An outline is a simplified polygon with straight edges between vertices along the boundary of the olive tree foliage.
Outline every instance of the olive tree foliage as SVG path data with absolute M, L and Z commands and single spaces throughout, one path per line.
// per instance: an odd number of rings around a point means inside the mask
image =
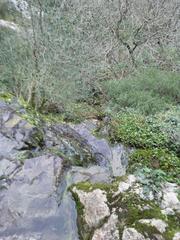
M 18 96 L 22 96 L 30 103 L 38 108 L 43 107 L 47 102 L 64 103 L 71 101 L 83 100 L 92 94 L 96 91 L 102 92 L 99 81 L 109 78 L 115 78 L 119 79 L 135 68 L 142 65 L 156 65 L 162 68 L 167 68 L 171 70 L 179 70 L 178 66 L 179 32 L 179 0 L 174 0 L 170 1 L 166 0 L 86 0 L 28 0 L 28 9 L 30 17 L 21 22 L 22 34 L 14 34 L 5 32 L 1 33 L 0 58 L 0 66 L 2 66 L 1 77 L 1 81 L 4 79 Z
M 110 41 L 106 41 L 106 58 L 112 70 L 116 66 L 121 67 L 125 65 L 129 68 L 129 66 L 138 66 L 138 64 L 154 64 L 163 67 L 168 67 L 174 70 L 178 70 L 177 62 L 173 62 L 177 56 L 179 48 L 178 43 L 179 45 L 180 35 L 179 28 L 180 24 L 179 20 L 180 12 L 180 4 L 178 0 L 174 0 L 170 1 L 166 0 L 135 0 L 137 1 L 129 0 L 106 0 L 101 2 L 101 4 L 97 10 L 99 13 L 99 20 L 103 28 L 111 34 Z
M 5 48 L 1 49 L 4 53 L 1 59 L 8 68 L 8 80 L 12 85 L 14 91 L 18 96 L 22 96 L 30 103 L 38 108 L 43 106 L 47 102 L 61 102 L 65 103 L 71 101 L 82 99 L 93 87 L 92 83 L 96 77 L 98 71 L 104 67 L 101 42 L 96 39 L 97 32 L 92 28 L 97 29 L 98 23 L 92 21 L 91 16 L 86 14 L 86 9 L 80 7 L 79 3 L 75 4 L 70 1 L 44 1 L 40 0 L 34 1 L 28 1 L 29 7 L 30 19 L 26 19 L 22 24 L 22 34 L 7 34 L 4 38 L 4 44 Z M 4 71 L 3 75 L 6 75 Z

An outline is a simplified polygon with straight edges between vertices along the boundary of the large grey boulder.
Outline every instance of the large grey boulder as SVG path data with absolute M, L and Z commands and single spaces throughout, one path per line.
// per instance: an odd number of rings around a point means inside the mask
M 121 176 L 125 174 L 128 162 L 128 155 L 133 150 L 120 144 L 113 146 L 105 139 L 96 137 L 93 133 L 98 127 L 98 122 L 94 120 L 90 121 L 90 120 L 77 125 L 69 124 L 58 124 L 45 128 L 45 143 L 47 148 L 55 148 L 59 150 L 69 157 L 73 157 L 73 159 L 78 158 L 81 166 L 86 166 L 91 163 L 95 163 L 103 168 L 106 168 L 112 176 Z M 73 161 L 71 165 L 77 165 Z
M 9 227 L 16 226 L 18 225 L 19 221 L 23 222 L 23 219 L 28 219 L 45 218 L 50 217 L 55 215 L 58 207 L 58 202 L 56 198 L 56 194 L 57 186 L 62 169 L 62 159 L 52 156 L 42 156 L 35 158 L 26 160 L 23 167 L 16 174 L 11 180 L 12 182 L 9 187 L 5 191 L 1 191 L 0 200 L 0 210 L 1 214 L 0 223 L 0 230 L 4 230 Z

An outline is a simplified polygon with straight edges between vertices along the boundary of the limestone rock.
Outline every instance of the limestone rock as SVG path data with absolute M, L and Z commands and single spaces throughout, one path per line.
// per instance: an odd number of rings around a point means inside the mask
M 25 235 L 21 234 L 23 235 L 17 235 L 15 234 L 9 237 L 5 236 L 4 237 L 0 237 L 0 240 L 38 240 L 42 239 L 40 235 L 41 234 L 33 234 Z
M 118 188 L 118 190 L 115 194 L 115 196 L 121 193 L 123 193 L 127 191 L 133 186 L 136 181 L 136 177 L 133 175 L 129 175 L 125 181 L 120 181 Z
M 123 232 L 122 240 L 146 240 L 144 236 L 135 229 L 133 228 L 125 228 Z
M 180 240 L 180 232 L 178 232 L 174 235 L 173 240 Z
M 15 111 L 8 106 L 6 107 L 0 106 L 0 142 L 2 141 L 3 148 L 1 145 L 1 149 L 5 148 L 4 146 L 8 145 L 8 149 L 11 147 L 9 147 L 11 144 L 12 148 L 17 150 L 22 148 L 26 148 L 29 146 L 37 147 L 42 141 L 43 136 L 41 130 L 31 124 L 27 121 L 20 115 L 16 114 Z M 6 143 L 3 143 L 3 139 L 1 141 L 1 138 L 7 138 L 5 139 Z
M 4 127 L 7 128 L 13 128 L 19 124 L 22 119 L 21 117 L 16 114 L 12 114 L 12 117 L 10 118 L 6 121 L 5 120 Z
M 149 225 L 155 227 L 160 233 L 164 233 L 166 230 L 166 229 L 168 226 L 165 222 L 159 219 L 143 219 L 138 221 L 140 222 L 140 223 Z
M 153 239 L 158 240 L 165 240 L 163 236 L 159 234 L 153 234 L 154 239 L 153 237 Z
M 11 139 L 7 137 L 0 133 L 0 155 L 6 157 L 6 158 L 12 154 L 16 152 L 16 151 L 19 147 L 19 144 L 13 139 Z
M 178 188 L 176 184 L 170 183 L 166 183 L 162 191 L 163 193 L 163 198 L 161 204 L 161 208 L 166 210 L 167 209 L 171 209 L 177 211 L 179 214 L 180 212 L 180 202 L 178 198 L 178 194 L 177 192 Z
M 73 189 L 73 192 L 77 194 L 80 200 L 84 207 L 84 215 L 86 223 L 91 227 L 95 227 L 106 217 L 110 215 L 110 211 L 108 206 L 107 205 L 107 200 L 106 193 L 103 191 L 99 189 L 96 189 L 90 192 L 85 192 L 81 190 L 78 190 L 75 186 Z
M 171 208 L 166 208 L 161 210 L 162 214 L 167 215 L 175 215 L 175 213 L 173 209 Z
M 144 200 L 150 200 L 150 201 L 154 200 L 154 196 L 153 191 L 149 191 L 149 192 L 148 194 L 144 194 L 144 190 L 142 185 L 138 183 L 137 183 L 132 190 L 132 192 L 133 192 L 138 195 L 139 195 L 140 198 Z
M 110 159 L 110 163 L 112 168 L 112 172 L 113 176 L 122 176 L 126 174 L 126 170 L 128 163 L 128 154 L 130 153 L 130 149 L 121 144 L 119 144 L 111 148 L 112 154 L 112 158 Z
M 93 236 L 92 240 L 119 240 L 119 232 L 117 228 L 118 218 L 116 214 L 114 212 L 109 218 L 107 223 L 104 224 L 101 228 L 96 230 Z

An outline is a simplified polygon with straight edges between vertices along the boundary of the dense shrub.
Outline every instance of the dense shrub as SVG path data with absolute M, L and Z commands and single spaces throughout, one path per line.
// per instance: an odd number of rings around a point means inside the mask
M 180 155 L 180 106 L 175 106 L 177 107 L 173 107 L 168 111 L 161 112 L 157 114 L 153 117 L 154 124 L 159 126 L 159 127 L 163 133 L 167 134 L 169 138 L 169 147 L 178 154 L 179 157 Z
M 138 73 L 128 77 L 121 80 L 116 80 L 108 81 L 104 83 L 105 89 L 110 101 L 110 107 L 112 107 L 117 111 L 123 108 L 128 107 L 134 108 L 142 113 L 149 114 L 153 114 L 162 110 L 165 110 L 171 107 L 171 105 L 175 105 L 180 103 L 180 78 L 178 73 L 168 72 L 155 69 L 145 69 L 143 70 L 138 70 Z

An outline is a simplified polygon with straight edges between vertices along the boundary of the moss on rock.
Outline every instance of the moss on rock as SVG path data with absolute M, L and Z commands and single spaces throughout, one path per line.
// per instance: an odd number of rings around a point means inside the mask
M 155 149 L 141 149 L 134 151 L 130 156 L 129 161 L 130 169 L 128 169 L 132 172 L 138 165 L 141 166 L 145 167 L 145 166 L 149 167 L 153 169 L 160 169 L 166 173 L 166 180 L 171 182 L 175 182 L 179 183 L 180 175 L 180 158 L 177 157 L 174 153 L 169 151 L 166 149 L 153 148 Z
M 161 208 L 153 201 L 146 200 L 142 200 L 138 195 L 129 190 L 123 193 L 115 194 L 117 191 L 119 182 L 124 180 L 117 179 L 111 184 L 92 184 L 88 182 L 82 182 L 75 185 L 71 186 L 71 191 L 76 202 L 78 213 L 78 226 L 81 232 L 82 237 L 85 231 L 89 232 L 88 238 L 81 238 L 84 239 L 92 239 L 91 236 L 95 229 L 87 229 L 87 224 L 84 217 L 84 207 L 81 202 L 77 194 L 72 191 L 74 186 L 78 189 L 85 192 L 90 192 L 96 189 L 100 189 L 106 192 L 108 202 L 107 203 L 109 207 L 111 214 L 114 212 L 118 217 L 118 229 L 120 234 L 119 239 L 121 239 L 125 227 L 131 227 L 137 229 L 138 232 L 142 233 L 145 237 L 149 237 L 151 240 L 156 235 L 162 235 L 165 240 L 170 240 L 179 229 L 178 223 L 180 219 L 178 215 L 170 216 L 165 215 L 161 212 Z M 141 223 L 138 221 L 144 219 L 156 219 L 164 221 L 168 226 L 165 232 L 161 233 L 158 229 L 153 226 Z

